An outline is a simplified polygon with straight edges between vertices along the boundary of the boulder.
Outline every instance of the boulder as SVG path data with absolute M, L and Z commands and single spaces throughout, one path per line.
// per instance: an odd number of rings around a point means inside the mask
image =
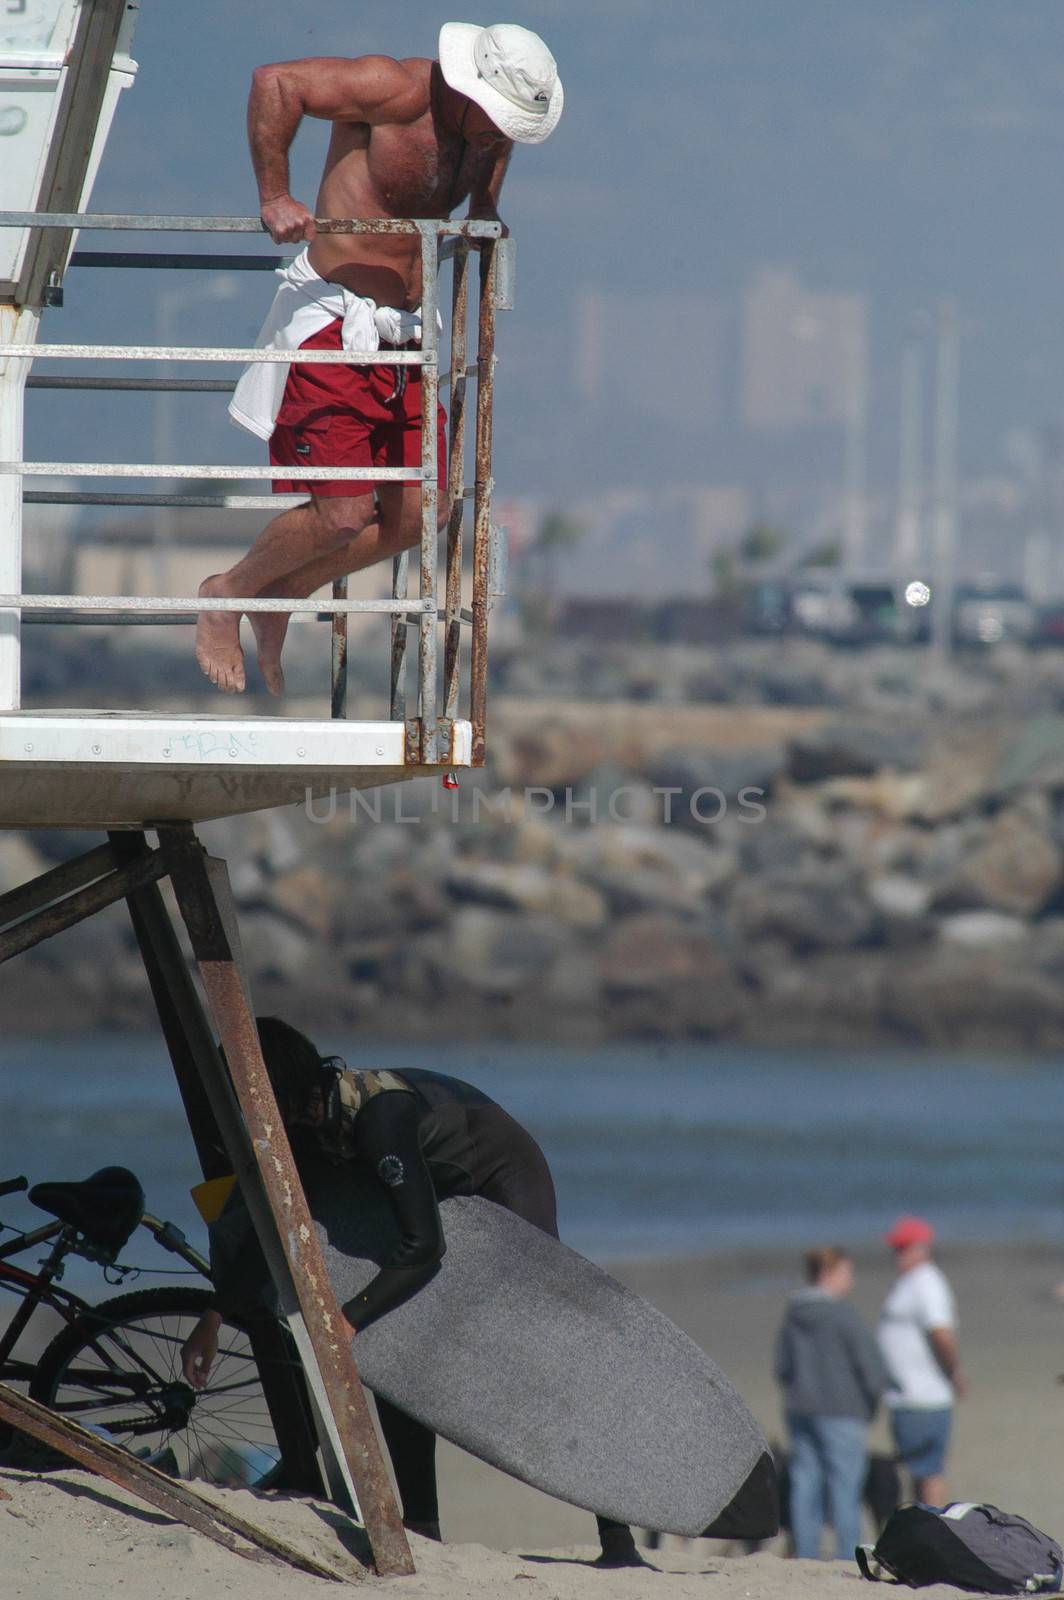
M 315 865 L 307 864 L 278 876 L 270 886 L 270 897 L 273 907 L 300 926 L 324 937 L 330 936 L 333 930 L 336 908 L 343 886 Z
M 605 763 L 596 767 L 563 797 L 561 813 L 564 820 L 586 825 L 611 822 L 653 826 L 661 818 L 661 797 L 654 793 L 652 785 L 639 775 L 633 774 L 612 763 Z
M 1053 899 L 1064 877 L 1064 855 L 1058 845 L 1020 809 L 1000 812 L 979 844 L 962 859 L 935 896 L 936 908 L 953 910 L 985 907 L 1024 917 L 1035 916 Z
M 796 829 L 794 814 L 789 806 L 781 813 L 775 805 L 763 824 L 748 827 L 740 841 L 741 866 L 744 877 L 749 874 L 785 874 L 799 872 L 808 867 L 810 860 L 809 842 L 801 823 Z M 823 837 L 816 840 L 818 845 L 828 845 L 832 836 L 830 826 L 825 826 Z
M 522 914 L 475 905 L 459 906 L 446 929 L 429 935 L 420 941 L 420 954 L 443 991 L 456 984 L 486 995 L 511 995 L 530 990 L 538 990 L 557 961 L 570 955 L 574 947 L 573 935 L 552 918 L 544 915 Z
M 565 873 L 552 873 L 532 864 L 460 861 L 451 867 L 444 884 L 454 900 L 515 911 L 550 914 L 563 924 L 580 928 L 598 928 L 605 922 L 607 910 L 604 896 L 591 885 Z
M 712 1038 L 730 1031 L 738 1024 L 750 1000 L 730 958 L 716 942 L 669 917 L 655 912 L 624 917 L 616 926 L 596 956 L 603 999 L 599 1002 L 611 1037 Z
M 943 943 L 970 949 L 992 950 L 1000 947 L 1014 945 L 1030 936 L 1030 926 L 1018 917 L 994 910 L 973 910 L 954 913 L 938 918 L 937 931 Z
M 925 796 L 927 779 L 923 774 L 913 773 L 901 774 L 886 770 L 867 777 L 842 777 L 825 780 L 818 790 L 825 805 L 839 809 L 848 808 L 871 811 L 889 821 L 900 822 L 920 816 Z
M 736 943 L 747 945 L 764 940 L 780 940 L 795 952 L 843 948 L 872 942 L 882 932 L 881 918 L 851 878 L 823 872 L 816 874 L 770 874 L 760 879 L 743 880 L 733 894 L 729 908 L 730 923 Z
M 918 919 L 926 915 L 931 903 L 932 891 L 929 885 L 916 878 L 900 873 L 883 873 L 869 878 L 866 883 L 865 890 L 871 903 L 885 916 L 901 919 Z
M 787 757 L 790 776 L 798 782 L 813 782 L 837 776 L 870 776 L 883 768 L 911 771 L 921 767 L 926 749 L 926 733 L 918 727 L 885 727 L 880 723 L 839 721 L 818 729 L 805 732 L 789 743 Z
M 783 745 L 745 749 L 701 750 L 685 746 L 660 752 L 648 760 L 647 771 L 654 788 L 678 791 L 670 797 L 673 821 L 689 827 L 697 827 L 720 806 L 715 795 L 722 795 L 725 808 L 737 810 L 743 791 L 757 791 L 753 798 L 761 802 L 785 771 L 786 759 Z
M 888 966 L 888 956 L 879 950 L 831 951 L 809 956 L 796 963 L 785 949 L 762 965 L 759 992 L 746 1011 L 738 1034 L 745 1042 L 786 1048 L 852 1045 L 855 1041 L 868 1042 L 882 1038 L 885 1032 L 880 1017 L 883 976 Z
M 720 947 L 699 933 L 686 928 L 674 919 L 659 913 L 644 913 L 623 918 L 613 929 L 598 951 L 598 967 L 604 990 L 612 996 L 661 991 L 689 981 L 710 985 L 733 978 L 733 964 Z
M 738 857 L 735 851 L 718 846 L 710 826 L 699 836 L 674 828 L 620 824 L 588 830 L 570 830 L 561 841 L 561 851 L 577 872 L 593 881 L 643 874 L 659 881 L 663 901 L 678 899 L 695 904 L 705 896 L 726 886 L 738 872 Z
M 1064 1027 L 1064 991 L 1057 979 L 1031 968 L 1025 958 L 1026 946 L 1019 946 L 1015 958 L 1011 952 L 966 949 L 944 945 L 899 962 L 888 970 L 883 985 L 883 1018 L 896 1032 L 911 1039 L 944 1049 L 974 1046 L 982 1049 L 1038 1047 L 1060 1041 Z
M 1023 789 L 1036 787 L 1059 792 L 1064 790 L 1064 716 L 1050 713 L 1044 713 L 1029 718 L 1014 736 L 993 768 L 990 778 L 990 790 L 999 797 L 1009 796 Z
M 313 967 L 320 952 L 317 942 L 285 917 L 264 909 L 256 909 L 245 913 L 240 920 L 241 939 L 247 966 L 253 982 L 259 976 L 281 981 L 285 984 L 298 982 L 304 972 Z

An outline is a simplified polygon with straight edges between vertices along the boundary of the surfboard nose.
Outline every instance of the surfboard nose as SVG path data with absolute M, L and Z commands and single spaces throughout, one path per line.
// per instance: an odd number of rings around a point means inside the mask
M 780 1531 L 780 1502 L 777 1470 L 771 1455 L 767 1451 L 762 1454 L 734 1497 L 704 1531 L 702 1537 L 755 1541 L 770 1539 Z

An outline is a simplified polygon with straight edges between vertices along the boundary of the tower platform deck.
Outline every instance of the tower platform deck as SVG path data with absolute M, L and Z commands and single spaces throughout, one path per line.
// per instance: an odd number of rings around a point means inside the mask
M 11 711 L 0 714 L 0 828 L 79 827 L 107 829 L 143 828 L 146 823 L 184 820 L 198 822 L 323 796 L 331 790 L 363 788 L 471 765 L 472 730 L 469 721 L 457 720 L 446 728 L 450 748 L 443 765 L 426 766 L 408 758 L 406 726 L 398 721 L 300 720 L 279 717 L 183 716 L 141 711 L 89 711 Z

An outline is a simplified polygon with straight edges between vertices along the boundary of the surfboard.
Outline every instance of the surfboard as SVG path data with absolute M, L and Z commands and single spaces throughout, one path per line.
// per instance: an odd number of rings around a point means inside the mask
M 455 1444 L 528 1484 L 581 1508 L 638 1526 L 695 1537 L 705 1531 L 756 1470 L 768 1472 L 765 1439 L 741 1396 L 711 1357 L 654 1307 L 584 1257 L 488 1200 L 453 1196 L 439 1206 L 448 1248 L 437 1275 L 412 1298 L 355 1336 L 354 1353 L 365 1385 Z M 347 1169 L 343 1185 L 329 1184 L 310 1200 L 331 1278 L 341 1304 L 365 1288 L 396 1234 L 392 1212 L 376 1184 Z

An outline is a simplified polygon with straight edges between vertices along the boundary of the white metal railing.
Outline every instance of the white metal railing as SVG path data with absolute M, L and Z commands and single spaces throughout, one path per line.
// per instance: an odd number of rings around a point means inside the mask
M 37 309 L 0 306 L 0 401 L 19 408 L 18 425 L 2 431 L 9 458 L 0 462 L 0 504 L 6 480 L 40 477 L 268 480 L 290 478 L 292 468 L 112 462 L 26 462 L 21 459 L 21 411 L 27 366 L 38 360 L 360 364 L 419 366 L 422 372 L 422 446 L 420 468 L 300 468 L 300 478 L 314 480 L 394 480 L 420 483 L 422 512 L 417 600 L 408 598 L 408 556 L 395 558 L 390 600 L 349 600 L 341 579 L 331 601 L 243 598 L 205 601 L 188 597 L 27 595 L 3 580 L 20 570 L 19 518 L 12 511 L 13 527 L 0 535 L 0 629 L 0 704 L 19 705 L 17 667 L 19 626 L 23 612 L 77 616 L 106 610 L 118 620 L 163 620 L 207 610 L 332 613 L 333 619 L 333 716 L 344 715 L 347 615 L 359 612 L 392 616 L 391 716 L 406 723 L 411 757 L 427 764 L 442 760 L 436 632 L 442 619 L 445 640 L 442 719 L 445 726 L 459 713 L 460 626 L 471 626 L 469 702 L 474 765 L 484 758 L 487 621 L 493 576 L 499 564 L 491 523 L 491 460 L 495 309 L 512 303 L 512 247 L 496 222 L 322 219 L 316 224 L 320 233 L 419 235 L 422 261 L 422 348 L 418 351 L 284 351 L 236 348 L 35 343 Z M 59 213 L 0 212 L 0 229 L 262 233 L 259 219 Z M 224 495 L 131 495 L 52 491 L 25 495 L 29 501 L 52 503 L 284 508 L 304 497 Z M 436 415 L 438 390 L 443 383 L 451 387 L 445 595 L 438 594 Z M 137 380 L 96 378 L 34 379 L 34 386 L 97 389 L 215 389 L 231 387 L 211 380 Z M 214 257 L 136 252 L 81 252 L 76 265 L 214 267 Z M 450 368 L 440 376 L 437 273 L 443 258 L 453 260 Z M 477 360 L 467 365 L 468 268 L 471 245 L 481 252 Z M 477 378 L 475 473 L 472 485 L 464 484 L 465 384 L 471 375 Z M 473 599 L 468 609 L 461 604 L 463 504 L 473 500 Z M 415 716 L 408 718 L 405 682 L 407 625 L 418 628 L 418 678 Z M 228 264 L 260 265 L 260 257 L 225 257 Z

